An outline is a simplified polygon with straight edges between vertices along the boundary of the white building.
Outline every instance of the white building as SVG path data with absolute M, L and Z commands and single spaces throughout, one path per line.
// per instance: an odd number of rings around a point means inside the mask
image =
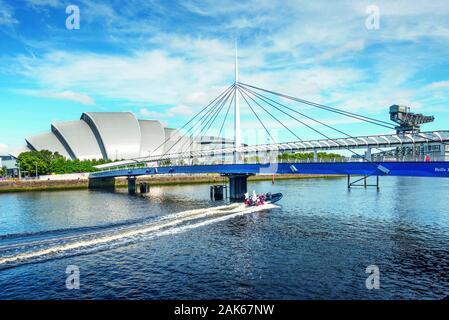
M 220 148 L 233 142 L 215 137 L 201 137 L 193 142 L 191 137 L 184 136 L 176 130 L 171 128 L 165 128 L 158 120 L 138 120 L 135 115 L 129 112 L 89 112 L 82 114 L 80 120 L 65 122 L 51 123 L 51 131 L 27 138 L 26 143 L 28 149 L 32 151 L 47 150 L 58 153 L 69 159 L 106 159 L 113 160 L 130 159 L 168 153 L 177 153 L 183 151 L 193 151 L 203 149 Z

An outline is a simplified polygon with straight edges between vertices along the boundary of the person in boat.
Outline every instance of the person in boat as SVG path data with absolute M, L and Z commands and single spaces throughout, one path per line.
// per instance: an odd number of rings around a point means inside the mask
M 250 197 L 248 192 L 247 191 L 244 195 L 244 197 L 245 201 L 244 201 L 246 205 L 250 205 L 251 203 Z
M 257 205 L 260 202 L 259 197 L 256 193 L 254 189 L 252 193 L 253 194 L 246 193 L 244 194 L 245 200 L 245 204 L 249 206 Z
M 258 205 L 262 205 L 266 203 L 265 202 L 266 199 L 264 194 L 260 194 L 258 197 Z
M 256 204 L 257 202 L 258 197 L 254 189 L 252 195 L 251 199 L 253 204 Z
M 258 201 L 257 205 L 264 205 L 264 200 L 262 195 L 261 195 L 258 197 Z

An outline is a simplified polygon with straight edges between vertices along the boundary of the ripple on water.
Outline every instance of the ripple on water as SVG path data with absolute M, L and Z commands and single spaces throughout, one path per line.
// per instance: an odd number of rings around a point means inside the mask
M 250 187 L 258 190 L 283 192 L 285 196 L 278 209 L 267 212 L 254 213 L 159 237 L 143 237 L 119 246 L 108 246 L 101 250 L 93 250 L 88 254 L 62 256 L 39 263 L 23 264 L 0 272 L 0 299 L 40 299 L 44 298 L 65 299 L 176 299 L 236 299 L 243 298 L 266 299 L 439 299 L 449 295 L 449 210 L 446 199 L 449 182 L 443 179 L 384 178 L 379 193 L 372 189 L 354 189 L 348 192 L 345 179 L 297 180 L 253 183 Z M 95 231 L 136 223 L 151 223 L 169 214 L 209 206 L 207 185 L 152 188 L 149 197 L 131 197 L 123 193 L 118 194 L 82 191 L 1 195 L 0 233 L 0 246 L 29 240 L 1 237 L 8 234 L 34 233 L 37 241 L 50 235 L 64 236 Z M 75 264 L 81 268 L 81 289 L 76 291 L 65 290 L 65 267 Z M 365 268 L 372 264 L 379 266 L 381 274 L 381 289 L 373 291 L 365 289 Z

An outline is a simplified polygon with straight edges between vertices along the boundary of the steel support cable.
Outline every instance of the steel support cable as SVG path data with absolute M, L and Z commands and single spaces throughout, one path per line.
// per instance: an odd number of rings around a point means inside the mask
M 221 93 L 211 102 L 186 123 L 179 129 L 178 128 L 175 132 L 175 134 L 179 132 L 188 125 L 194 120 L 202 113 L 212 105 L 221 97 L 225 94 L 235 86 L 235 84 L 234 84 L 230 86 Z M 149 157 L 167 143 L 171 138 L 171 137 L 167 138 L 166 139 L 166 140 L 150 153 L 148 157 Z
M 327 136 L 323 134 L 318 130 L 309 125 L 295 117 L 289 114 L 273 105 L 265 101 L 265 102 L 278 110 L 282 112 L 290 117 L 308 128 L 321 135 Z M 328 138 L 330 140 L 334 140 L 329 138 Z
M 214 112 L 215 112 L 220 109 L 220 105 L 222 104 L 223 99 L 227 100 L 229 96 L 230 93 L 231 95 L 233 91 L 231 90 L 217 102 L 215 106 L 209 110 L 208 114 L 201 118 L 200 119 L 198 123 L 199 125 L 191 134 L 192 138 L 192 142 L 194 140 L 193 138 L 197 133 L 199 130 L 200 132 L 203 130 L 204 126 L 202 122 L 204 118 L 204 121 L 208 121 L 211 117 L 213 117 Z M 180 149 L 180 153 L 182 153 L 187 142 L 189 141 L 184 139 L 181 146 Z M 177 141 L 179 142 L 183 139 L 181 137 L 181 139 Z M 171 148 L 167 151 L 169 151 L 173 148 Z M 164 153 L 167 154 L 168 152 Z
M 218 136 L 219 137 L 221 137 L 221 134 L 223 130 L 225 124 L 231 107 L 234 101 L 235 97 L 235 95 L 233 95 L 228 106 L 227 111 L 221 126 L 220 129 Z
M 226 104 L 230 96 L 234 94 L 234 91 L 232 91 L 228 93 L 226 97 L 222 102 L 220 107 L 216 110 L 215 114 L 209 120 L 203 128 L 194 139 L 193 138 L 190 144 L 187 148 L 187 151 L 193 144 L 197 138 L 201 135 L 206 135 L 207 133 Z M 203 133 L 205 127 L 208 126 L 205 132 Z
M 232 88 L 230 91 L 229 91 L 222 97 L 220 99 L 215 105 L 215 106 L 210 109 L 208 115 L 207 113 L 206 117 L 203 116 L 198 122 L 199 126 L 191 133 L 192 138 L 191 140 L 194 141 L 194 137 L 197 133 L 198 131 L 202 132 L 204 130 L 203 119 L 208 123 L 208 122 L 215 112 L 220 109 L 220 107 L 223 103 L 225 101 L 228 99 L 229 95 L 233 93 L 234 91 L 233 92 L 234 84 Z M 180 153 L 184 153 L 184 148 L 186 144 L 189 140 L 184 140 L 180 148 Z M 183 139 L 181 137 L 181 139 L 177 141 L 179 142 Z
M 272 141 L 276 144 L 277 143 L 273 137 L 271 135 L 269 131 L 261 120 L 257 114 L 251 106 L 247 100 L 246 97 L 241 94 L 245 101 L 260 123 L 263 127 Z M 238 86 L 237 85 L 237 90 L 241 93 L 241 92 Z
M 282 97 L 305 104 L 318 108 L 328 111 L 340 114 L 360 120 L 368 122 L 390 128 L 391 129 L 396 128 L 389 123 L 384 121 L 351 112 L 336 108 L 320 104 L 306 100 L 294 97 L 284 94 L 265 89 L 243 83 L 238 83 L 241 85 L 246 86 Z
M 182 151 L 182 148 L 186 142 L 185 139 L 189 134 L 193 136 L 201 127 L 200 123 L 204 118 L 208 119 L 211 114 L 218 108 L 219 104 L 225 96 L 221 97 L 219 101 L 216 103 L 204 114 L 202 116 L 199 120 L 198 123 L 193 125 L 185 133 L 180 135 L 179 139 L 177 139 L 175 143 L 166 151 L 160 156 L 164 156 L 168 154 L 169 154 L 170 151 L 176 146 L 180 143 L 182 143 L 180 150 Z
M 313 118 L 304 114 L 285 105 L 269 98 L 250 89 L 246 88 L 243 89 L 247 91 L 248 91 L 261 100 L 277 109 L 287 115 L 291 117 L 291 115 L 279 109 L 275 106 L 265 100 L 268 100 L 279 105 L 279 106 L 283 107 L 304 117 L 315 122 L 328 128 L 344 135 L 348 137 L 354 139 L 358 139 L 355 137 L 350 135 L 345 132 L 340 130 L 325 123 L 319 120 Z M 372 147 L 382 152 L 385 151 L 381 149 L 376 147 Z
M 238 83 L 241 85 L 253 88 L 259 90 L 281 97 L 298 102 L 327 111 L 332 112 L 363 121 L 371 123 L 380 126 L 390 129 L 394 129 L 396 128 L 389 123 L 384 121 L 369 117 L 354 113 L 335 108 L 316 103 L 302 99 L 283 94 L 243 83 Z
M 303 140 L 289 128 L 272 114 L 261 105 L 253 98 L 246 92 L 244 88 L 240 88 L 243 90 L 241 92 L 244 94 L 255 103 L 262 109 L 267 113 L 293 135 L 300 141 L 302 142 Z
M 211 109 L 210 109 L 204 114 L 202 116 L 199 120 L 199 124 L 205 117 L 207 118 L 218 108 L 222 100 L 229 95 L 230 91 L 231 93 L 234 86 L 235 85 L 231 85 L 227 90 L 225 95 L 221 96 L 219 100 L 213 105 Z M 179 143 L 184 139 L 182 137 L 176 141 L 165 153 L 160 156 L 162 157 L 166 155 Z M 195 127 L 193 126 L 185 133 L 188 134 Z M 196 128 L 193 133 L 194 134 L 198 129 L 199 128 Z M 218 97 L 214 100 L 215 101 L 216 101 Z
M 384 127 L 391 129 L 395 129 L 396 128 L 389 123 L 384 121 L 369 117 L 350 112 L 335 108 L 311 102 L 306 100 L 293 97 L 272 91 L 261 88 L 247 84 L 239 82 L 240 87 L 246 86 L 282 97 L 295 101 L 319 108 L 329 111 L 337 113 L 360 120 Z M 267 97 L 264 97 L 278 104 L 287 108 L 292 111 L 323 125 L 328 127 L 349 137 L 355 139 L 355 138 L 337 129 L 325 124 L 320 121 L 307 116 L 297 111 Z M 425 136 L 425 140 L 426 139 L 432 142 L 440 143 L 443 145 L 449 145 L 449 143 L 440 141 L 440 140 L 432 138 Z M 372 147 L 378 150 L 383 152 L 385 151 L 376 147 Z M 247 90 L 251 89 L 245 88 Z
M 338 129 L 324 123 L 318 120 L 304 114 L 298 111 L 267 97 L 260 94 L 250 89 L 246 88 L 244 88 L 248 91 L 256 95 L 262 100 L 260 97 L 262 97 L 285 108 L 302 116 L 320 124 L 327 127 L 348 137 L 354 139 L 356 139 L 356 137 L 350 135 Z M 439 140 L 433 139 L 426 136 L 425 138 L 432 142 L 435 142 L 440 143 L 444 145 L 449 145 L 449 143 L 443 142 Z M 383 150 L 377 147 L 373 147 L 373 148 L 382 152 L 386 152 Z M 267 103 L 271 105 L 271 104 L 265 101 Z M 243 88 L 242 85 L 241 88 Z
M 213 123 L 214 123 L 218 116 L 221 112 L 221 111 L 224 107 L 226 105 L 228 98 L 229 100 L 229 95 L 226 99 L 226 101 L 223 101 L 222 105 L 218 113 L 216 113 L 215 117 L 209 125 L 209 126 L 205 132 L 204 133 L 205 136 L 210 129 Z M 231 93 L 232 96 L 231 97 L 234 97 L 234 94 Z M 232 101 L 233 98 L 231 98 Z
M 342 145 L 336 141 L 337 140 L 331 138 L 325 134 L 314 128 L 306 124 L 297 118 L 290 115 L 290 117 L 291 117 L 302 124 L 306 126 L 310 129 L 314 131 L 328 139 L 328 140 L 335 141 L 336 143 L 355 155 L 374 165 L 374 163 L 370 160 L 366 158 L 366 157 L 359 154 L 354 151 L 346 146 Z M 276 108 L 274 105 L 270 104 L 272 106 Z
M 197 138 L 201 135 L 206 135 L 209 131 L 215 121 L 220 113 L 221 113 L 221 111 L 224 107 L 226 104 L 229 97 L 230 96 L 234 97 L 235 88 L 234 87 L 234 91 L 229 93 L 229 94 L 224 101 L 223 101 L 219 110 L 217 110 L 218 112 L 217 111 L 211 123 L 209 119 L 209 125 L 204 133 L 203 132 L 204 128 L 198 135 Z M 193 139 L 188 148 L 189 148 L 193 145 L 194 141 Z M 232 97 L 231 100 L 233 99 Z M 207 124 L 206 125 L 207 127 Z

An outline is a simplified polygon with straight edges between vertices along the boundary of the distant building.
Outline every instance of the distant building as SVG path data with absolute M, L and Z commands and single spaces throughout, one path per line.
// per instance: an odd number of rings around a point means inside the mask
M 18 176 L 18 168 L 16 162 L 17 158 L 10 154 L 0 154 L 0 168 L 6 167 L 7 171 L 7 176 L 9 177 L 13 177 Z
M 234 145 L 234 141 L 229 139 L 221 138 L 223 137 L 208 136 L 204 136 L 197 139 L 198 144 L 199 143 L 200 143 L 202 150 L 221 149 L 228 148 L 232 148 Z M 242 145 L 245 146 L 245 144 Z
M 372 161 L 423 161 L 428 155 L 431 161 L 449 161 L 449 145 L 444 144 L 442 143 L 434 142 L 432 143 L 415 146 L 405 146 L 399 147 L 381 152 L 373 153 L 371 157 Z
M 51 131 L 27 138 L 26 143 L 28 149 L 32 151 L 46 150 L 57 152 L 68 159 L 105 159 L 114 160 L 138 158 L 153 155 L 161 155 L 165 153 L 177 153 L 183 151 L 192 151 L 226 147 L 231 146 L 230 141 L 215 137 L 203 137 L 192 142 L 192 138 L 181 135 L 176 129 L 166 128 L 157 120 L 138 120 L 135 115 L 129 112 L 88 112 L 81 115 L 80 120 L 65 122 L 58 122 L 51 124 Z

